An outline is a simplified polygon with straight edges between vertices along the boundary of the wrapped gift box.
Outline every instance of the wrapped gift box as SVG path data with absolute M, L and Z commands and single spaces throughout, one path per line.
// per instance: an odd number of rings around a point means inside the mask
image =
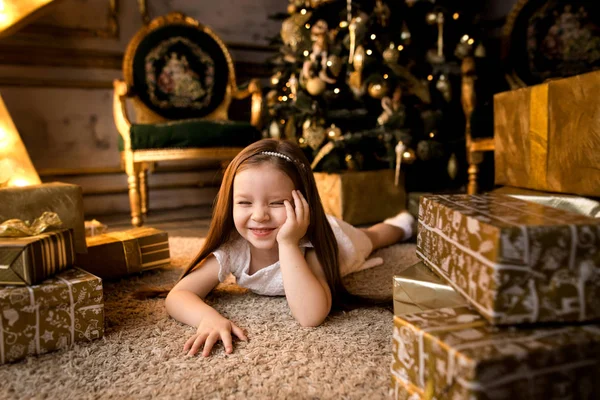
M 594 196 L 600 196 L 600 131 L 597 127 L 600 110 L 600 103 L 594 100 L 600 91 L 600 70 L 586 74 L 557 80 L 530 87 L 497 94 L 494 97 L 495 178 L 496 184 L 514 186 L 546 191 Z
M 511 324 L 541 321 L 587 321 L 600 318 L 600 220 L 582 215 L 503 195 L 479 195 L 424 196 L 421 200 L 417 241 L 417 254 L 424 262 L 458 291 L 492 324 Z
M 394 400 L 422 400 L 424 397 L 424 392 L 415 386 L 406 381 L 402 381 L 391 375 L 390 394 L 390 398 Z
M 168 239 L 168 233 L 151 227 L 142 227 L 119 232 L 113 232 L 87 238 L 88 253 L 84 255 L 78 255 L 77 265 L 86 270 L 104 279 L 116 279 L 144 271 L 170 265 L 170 255 Z
M 600 399 L 600 325 L 586 325 L 518 328 L 492 326 L 473 310 L 466 307 L 440 309 L 394 317 L 392 376 L 407 387 L 414 386 L 424 393 L 423 399 L 541 399 Z
M 10 238 L 0 238 L 0 285 L 31 285 L 39 283 L 74 264 L 75 256 L 72 230 L 66 230 L 52 231 L 34 236 Z
M 6 363 L 22 359 L 29 355 L 40 354 L 67 347 L 78 341 L 90 341 L 102 337 L 104 333 L 104 311 L 102 282 L 100 278 L 77 268 L 71 268 L 45 281 L 39 285 L 22 287 L 8 286 L 0 289 L 0 304 L 2 312 L 0 318 L 0 363 Z
M 53 182 L 44 184 L 21 187 L 0 188 L 0 222 L 12 219 L 19 219 L 25 221 L 32 221 L 41 216 L 44 211 L 55 212 L 60 218 L 62 222 L 62 228 L 73 229 L 74 237 L 75 252 L 80 254 L 86 252 L 82 190 L 80 186 L 66 183 Z
M 400 315 L 406 313 L 411 313 L 440 308 L 466 306 L 467 302 L 463 297 L 426 267 L 424 263 L 420 262 L 399 273 L 401 274 L 393 276 L 393 291 L 394 315 Z
M 387 218 L 395 215 L 405 208 L 406 201 L 403 181 L 402 179 L 399 186 L 394 186 L 394 171 L 390 169 L 385 170 L 345 172 L 337 174 L 332 174 L 315 172 L 314 175 L 319 193 L 325 212 L 354 225 L 366 224 L 380 222 Z

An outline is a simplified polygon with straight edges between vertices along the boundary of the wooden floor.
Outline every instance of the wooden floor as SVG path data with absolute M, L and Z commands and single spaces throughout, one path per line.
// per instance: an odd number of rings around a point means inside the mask
M 153 227 L 168 232 L 170 237 L 180 236 L 191 237 L 205 237 L 208 231 L 211 217 L 211 209 L 208 207 L 190 207 L 173 210 L 161 210 L 153 211 L 147 216 L 144 226 Z M 120 231 L 132 228 L 131 221 L 131 216 L 128 214 L 115 214 L 111 215 L 106 215 L 90 216 L 86 215 L 85 220 L 95 219 L 108 226 L 108 232 Z

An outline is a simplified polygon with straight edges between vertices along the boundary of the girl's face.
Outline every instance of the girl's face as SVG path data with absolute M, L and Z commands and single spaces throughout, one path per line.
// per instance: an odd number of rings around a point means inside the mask
M 233 218 L 235 227 L 239 234 L 249 242 L 251 246 L 257 249 L 268 250 L 277 249 L 277 233 L 286 220 L 287 216 L 283 200 L 288 200 L 293 206 L 292 192 L 295 188 L 291 179 L 284 173 L 269 163 L 264 163 L 238 172 L 234 178 L 233 187 Z

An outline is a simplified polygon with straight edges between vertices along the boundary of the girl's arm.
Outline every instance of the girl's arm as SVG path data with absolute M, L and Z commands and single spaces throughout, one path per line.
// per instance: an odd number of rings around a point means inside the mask
M 205 303 L 203 299 L 218 283 L 219 263 L 213 255 L 203 262 L 201 266 L 179 281 L 169 293 L 165 302 L 167 313 L 180 322 L 197 327 L 197 332 L 185 344 L 184 351 L 188 351 L 190 355 L 196 354 L 202 345 L 204 345 L 203 356 L 208 356 L 215 343 L 220 339 L 224 345 L 227 354 L 233 350 L 231 333 L 243 340 L 247 340 L 243 330 L 221 315 L 214 309 Z
M 286 298 L 293 316 L 301 325 L 307 327 L 320 325 L 331 311 L 331 293 L 322 269 L 314 250 L 309 250 L 305 257 L 297 245 L 283 245 L 279 245 L 280 262 Z
M 305 257 L 299 247 L 299 241 L 306 233 L 310 220 L 310 210 L 307 202 L 299 191 L 295 190 L 291 193 L 294 201 L 294 208 L 286 199 L 285 204 L 287 215 L 286 221 L 278 233 L 279 258 L 286 297 L 293 316 L 302 326 L 319 326 L 331 311 L 331 294 L 321 266 L 313 249 L 308 251 Z

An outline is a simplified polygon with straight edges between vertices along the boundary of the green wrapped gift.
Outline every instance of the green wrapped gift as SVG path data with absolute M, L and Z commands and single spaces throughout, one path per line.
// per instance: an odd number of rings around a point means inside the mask
M 394 317 L 392 377 L 402 383 L 401 389 L 415 387 L 422 392 L 425 399 L 508 399 L 512 400 L 581 399 L 600 399 L 600 325 L 505 327 L 492 326 L 476 312 L 466 307 L 433 310 Z
M 397 315 L 447 307 L 467 306 L 466 300 L 450 286 L 428 269 L 424 263 L 420 262 L 399 273 L 401 274 L 393 276 L 393 292 L 394 314 Z
M 421 198 L 417 239 L 417 254 L 429 267 L 466 298 L 491 324 L 513 324 L 543 321 L 547 322 L 590 321 L 600 318 L 600 219 L 507 196 L 490 194 L 486 195 L 447 195 L 425 196 Z
M 35 286 L 8 286 L 0 289 L 0 308 L 2 312 L 0 316 L 0 362 L 5 363 L 20 360 L 29 355 L 41 354 L 63 348 L 67 348 L 79 341 L 90 341 L 102 337 L 104 333 L 104 316 L 103 289 L 101 279 L 78 268 L 71 268 Z
M 113 232 L 87 238 L 88 253 L 84 255 L 78 255 L 77 265 L 86 270 L 104 279 L 114 279 L 149 270 L 170 265 L 170 253 L 168 239 L 168 233 L 151 227 L 142 227 L 118 232 Z
M 0 285 L 31 285 L 39 283 L 74 264 L 75 255 L 74 251 L 73 232 L 70 228 L 66 230 L 52 231 L 34 236 L 10 238 L 0 238 Z

